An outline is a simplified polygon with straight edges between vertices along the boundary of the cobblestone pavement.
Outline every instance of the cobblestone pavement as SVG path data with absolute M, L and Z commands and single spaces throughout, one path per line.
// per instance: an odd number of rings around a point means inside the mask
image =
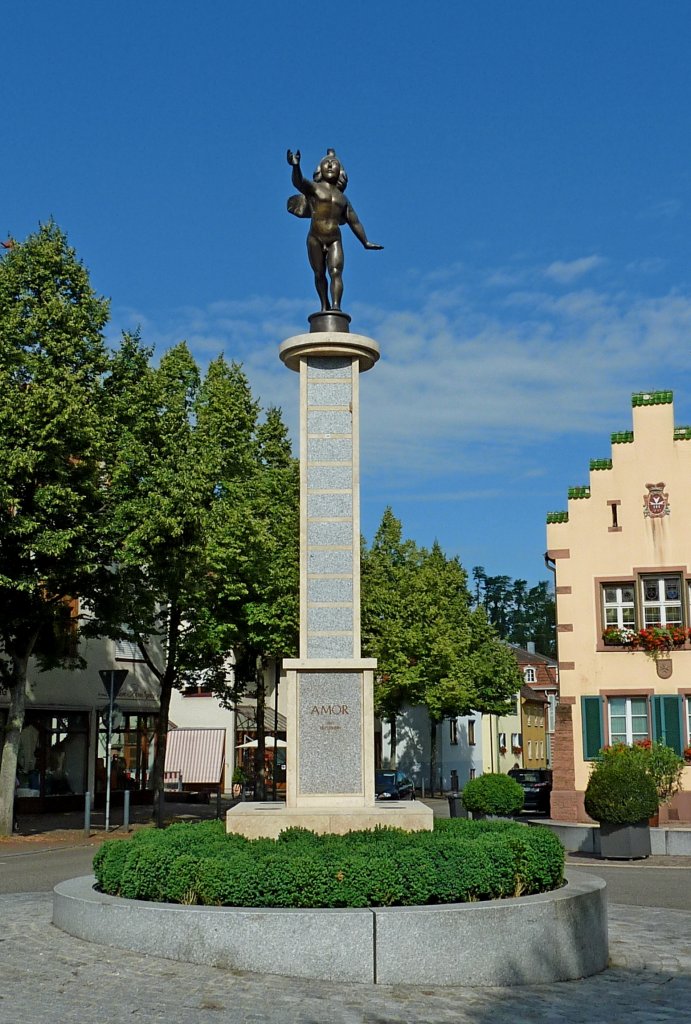
M 576 982 L 508 989 L 488 989 L 354 985 L 255 975 L 169 961 L 96 945 L 72 938 L 51 926 L 52 897 L 49 893 L 0 896 L 0 1021 L 15 1024 L 45 1024 L 46 1020 L 69 1024 L 122 1024 L 139 1020 L 152 1024 L 257 1024 L 471 1024 L 494 1024 L 498 1021 L 562 1024 L 661 1024 L 688 1020 L 691 1003 L 691 912 L 610 906 L 611 968 L 597 976 Z

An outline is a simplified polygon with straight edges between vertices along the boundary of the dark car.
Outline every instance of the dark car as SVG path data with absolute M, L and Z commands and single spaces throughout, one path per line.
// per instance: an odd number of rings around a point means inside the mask
M 552 788 L 552 773 L 550 769 L 513 769 L 509 771 L 508 775 L 516 780 L 522 787 L 524 791 L 524 809 L 535 811 L 549 815 L 550 811 L 550 796 Z
M 402 772 L 394 770 L 377 770 L 375 774 L 375 795 L 377 800 L 389 799 L 394 800 L 415 799 L 414 785 L 411 779 Z

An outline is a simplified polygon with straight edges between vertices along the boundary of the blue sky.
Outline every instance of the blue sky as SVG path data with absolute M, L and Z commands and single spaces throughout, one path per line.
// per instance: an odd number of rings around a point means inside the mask
M 297 378 L 277 360 L 279 341 L 306 329 L 306 316 L 317 308 L 304 248 L 306 226 L 284 210 L 291 188 L 285 148 L 300 148 L 309 172 L 329 145 L 335 147 L 349 173 L 348 195 L 380 252 L 365 252 L 353 236 L 347 237 L 344 307 L 353 317 L 353 329 L 380 341 L 383 359 L 362 381 L 362 526 L 369 540 L 389 503 L 418 544 L 437 540 L 467 566 L 535 581 L 544 577 L 545 514 L 566 507 L 566 487 L 588 482 L 588 459 L 610 456 L 609 432 L 631 428 L 630 392 L 672 387 L 677 424 L 691 423 L 691 6 L 684 0 L 554 0 L 316 4 L 102 0 L 2 4 L 0 236 L 22 237 L 52 215 L 64 229 L 112 306 L 111 339 L 136 325 L 159 353 L 184 337 L 202 362 L 222 351 L 243 363 L 262 404 L 280 404 L 293 430 L 297 419 Z

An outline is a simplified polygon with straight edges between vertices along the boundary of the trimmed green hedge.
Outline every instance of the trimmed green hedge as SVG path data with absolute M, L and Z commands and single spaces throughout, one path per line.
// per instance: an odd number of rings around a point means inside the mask
M 276 840 L 251 840 L 225 833 L 223 823 L 177 824 L 163 830 L 142 830 L 129 839 L 105 842 L 94 857 L 94 870 L 100 890 L 109 894 L 134 899 L 191 904 L 260 907 L 342 907 L 403 906 L 475 901 L 530 894 L 558 888 L 563 883 L 564 849 L 551 831 L 510 822 L 475 822 L 459 819 L 436 821 L 434 831 L 412 833 L 390 828 L 321 837 L 302 829 L 288 829 Z
M 505 816 L 510 816 L 520 813 L 524 804 L 524 790 L 516 780 L 507 775 L 499 773 L 486 773 L 476 778 L 469 780 L 464 787 L 461 795 L 463 803 L 467 810 L 477 813 Z

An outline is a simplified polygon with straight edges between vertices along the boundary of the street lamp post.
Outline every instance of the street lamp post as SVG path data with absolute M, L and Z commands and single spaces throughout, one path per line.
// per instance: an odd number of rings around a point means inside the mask
M 99 674 L 108 694 L 109 699 L 107 725 L 106 777 L 105 832 L 109 831 L 110 817 L 111 777 L 111 761 L 112 723 L 114 702 L 128 674 L 128 670 L 110 670 L 100 670 Z

